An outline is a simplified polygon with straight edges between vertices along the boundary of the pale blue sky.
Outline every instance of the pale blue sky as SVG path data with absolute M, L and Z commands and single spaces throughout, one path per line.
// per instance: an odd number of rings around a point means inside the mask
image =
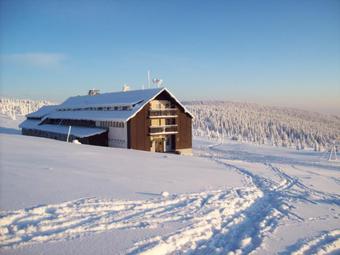
M 50 1 L 0 0 L 1 94 L 7 96 L 47 99 L 61 101 L 69 96 L 86 93 L 89 88 L 98 88 L 104 92 L 120 90 L 123 84 L 127 83 L 134 89 L 140 88 L 147 83 L 147 69 L 151 70 L 152 76 L 163 78 L 165 85 L 181 99 L 221 99 L 237 101 L 246 101 L 281 105 L 340 113 L 340 1 L 321 0 L 317 1 L 143 1 Z

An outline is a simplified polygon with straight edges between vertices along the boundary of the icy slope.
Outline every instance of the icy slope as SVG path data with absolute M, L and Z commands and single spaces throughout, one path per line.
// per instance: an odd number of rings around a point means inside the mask
M 165 154 L 157 154 L 137 151 L 85 145 L 69 144 L 65 142 L 42 138 L 17 135 L 0 135 L 1 143 L 1 172 L 0 205 L 1 209 L 17 209 L 35 206 L 39 204 L 54 203 L 88 197 L 104 197 L 120 199 L 143 199 L 158 196 L 164 189 L 171 194 L 204 190 L 211 188 L 235 187 L 241 185 L 241 177 L 233 171 L 224 171 L 224 167 L 205 159 Z M 231 183 L 226 183 L 224 179 L 229 179 Z

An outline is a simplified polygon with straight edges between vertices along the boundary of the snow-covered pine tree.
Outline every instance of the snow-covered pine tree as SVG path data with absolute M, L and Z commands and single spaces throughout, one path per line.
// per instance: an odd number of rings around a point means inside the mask
M 308 148 L 314 148 L 317 141 L 320 151 L 324 147 L 329 145 L 336 137 L 340 136 L 340 118 L 336 116 L 332 116 L 326 115 L 288 108 L 276 107 L 271 107 L 255 104 L 215 101 L 204 102 L 201 101 L 197 102 L 187 102 L 186 105 L 195 117 L 193 120 L 193 134 L 199 136 L 205 136 L 211 138 L 216 137 L 217 130 L 220 135 L 225 135 L 225 140 L 227 138 L 240 141 L 246 141 L 261 144 L 270 144 L 276 146 L 283 146 L 290 147 L 294 146 L 299 149 Z

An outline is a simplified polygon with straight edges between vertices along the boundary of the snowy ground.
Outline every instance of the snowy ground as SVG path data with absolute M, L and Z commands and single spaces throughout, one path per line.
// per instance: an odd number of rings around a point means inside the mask
M 217 254 L 340 254 L 340 162 L 327 162 L 325 155 L 320 153 L 234 143 L 220 144 L 203 140 L 194 140 L 194 157 L 159 154 L 72 144 L 41 138 L 20 136 L 15 128 L 16 122 L 2 117 L 0 132 L 1 169 L 0 174 L 0 254 L 7 254 Z M 164 190 L 171 194 L 167 198 L 159 195 Z

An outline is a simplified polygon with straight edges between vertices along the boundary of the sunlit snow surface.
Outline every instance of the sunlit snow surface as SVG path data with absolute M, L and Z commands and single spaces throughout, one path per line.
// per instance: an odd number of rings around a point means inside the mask
M 166 254 L 338 254 L 340 250 L 340 162 L 327 162 L 327 155 L 321 153 L 235 143 L 217 144 L 213 141 L 194 140 L 194 157 L 187 157 L 64 143 L 52 140 L 19 135 L 12 121 L 2 119 L 0 133 L 1 158 L 0 185 L 0 254 L 7 254 Z M 164 190 L 170 193 L 166 198 L 161 195 Z

